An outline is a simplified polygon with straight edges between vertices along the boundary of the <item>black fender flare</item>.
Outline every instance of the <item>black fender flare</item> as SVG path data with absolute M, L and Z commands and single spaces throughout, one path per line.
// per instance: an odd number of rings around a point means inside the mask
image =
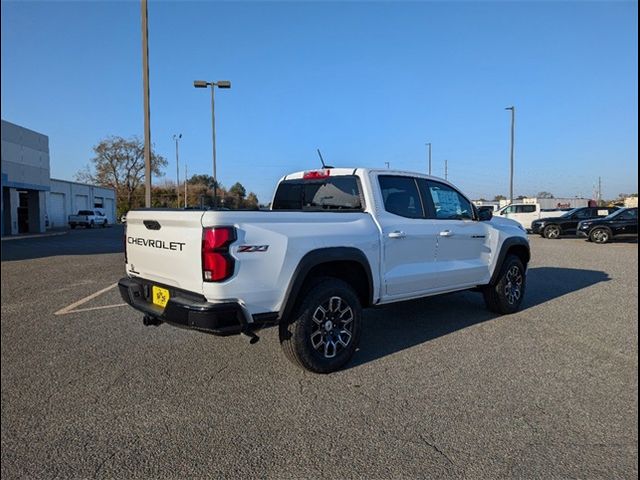
M 500 273 L 501 269 L 509 250 L 513 247 L 523 247 L 526 251 L 526 260 L 524 263 L 526 267 L 530 259 L 530 246 L 528 241 L 521 237 L 509 237 L 502 243 L 494 271 L 488 284 L 493 285 L 497 282 L 499 273 Z
M 354 261 L 361 265 L 366 273 L 368 287 L 367 304 L 370 305 L 373 303 L 373 291 L 374 287 L 372 271 L 368 260 L 366 256 L 361 250 L 354 247 L 328 247 L 313 250 L 305 254 L 296 267 L 290 280 L 278 315 L 279 319 L 287 318 L 292 311 L 304 283 L 309 273 L 315 267 L 327 263 L 338 261 Z

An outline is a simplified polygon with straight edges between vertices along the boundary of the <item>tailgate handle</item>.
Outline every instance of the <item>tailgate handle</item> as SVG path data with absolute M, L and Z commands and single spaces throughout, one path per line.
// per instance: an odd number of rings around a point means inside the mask
M 161 226 L 159 222 L 154 220 L 144 220 L 143 223 L 147 229 L 152 230 L 160 230 Z

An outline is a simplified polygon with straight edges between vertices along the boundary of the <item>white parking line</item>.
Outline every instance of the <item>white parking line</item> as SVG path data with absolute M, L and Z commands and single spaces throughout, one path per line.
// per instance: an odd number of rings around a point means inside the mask
M 94 293 L 55 312 L 54 315 L 62 315 L 72 313 L 88 311 L 101 309 L 112 308 L 118 307 L 127 305 L 125 303 L 80 309 L 74 310 L 79 306 L 84 304 L 106 292 L 116 287 L 118 283 L 114 283 L 114 284 L 107 287 Z

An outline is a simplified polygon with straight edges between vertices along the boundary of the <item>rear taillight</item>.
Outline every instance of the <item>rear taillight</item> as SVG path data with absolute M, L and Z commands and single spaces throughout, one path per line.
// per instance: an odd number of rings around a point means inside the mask
M 203 280 L 206 282 L 217 282 L 225 280 L 233 275 L 234 267 L 234 260 L 229 251 L 229 247 L 236 239 L 236 232 L 234 227 L 216 227 L 203 229 L 202 248 L 202 266 Z

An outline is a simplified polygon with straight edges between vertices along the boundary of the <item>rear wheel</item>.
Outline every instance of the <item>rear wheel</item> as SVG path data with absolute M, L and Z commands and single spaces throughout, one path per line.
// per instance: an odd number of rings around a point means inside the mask
M 88 228 L 89 228 L 93 229 L 95 225 L 94 222 L 95 221 L 91 221 L 88 226 Z
M 590 240 L 595 243 L 601 244 L 608 243 L 611 239 L 611 234 L 609 230 L 605 228 L 596 228 L 591 231 L 589 236 Z
M 77 228 L 76 227 L 76 224 L 72 224 L 74 223 L 70 224 L 70 228 L 73 229 Z
M 306 295 L 294 311 L 291 322 L 283 321 L 280 326 L 280 340 L 282 348 L 287 358 L 300 367 L 318 373 L 329 373 L 340 369 L 353 357 L 358 344 L 360 335 L 362 311 L 359 299 L 352 287 L 342 280 L 327 277 L 319 279 L 308 289 Z
M 492 285 L 488 285 L 483 291 L 484 300 L 487 307 L 490 311 L 501 314 L 508 314 L 516 312 L 519 309 L 524 296 L 526 284 L 526 270 L 520 258 L 514 255 L 508 255 L 505 260 L 501 268 L 499 276 L 496 283 Z
M 550 225 L 546 226 L 543 232 L 543 236 L 548 239 L 556 239 L 560 237 L 561 233 L 560 227 L 556 225 Z

